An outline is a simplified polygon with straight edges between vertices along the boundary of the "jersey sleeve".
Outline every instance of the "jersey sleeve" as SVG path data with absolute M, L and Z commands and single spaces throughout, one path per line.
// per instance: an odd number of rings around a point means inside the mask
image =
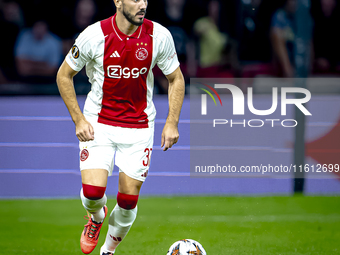
M 158 59 L 157 64 L 158 66 L 162 71 L 164 75 L 168 75 L 172 73 L 177 69 L 180 64 L 178 60 L 177 53 L 175 47 L 174 41 L 171 34 L 167 29 L 163 27 L 162 31 L 163 37 L 161 50 Z
M 90 34 L 89 32 L 90 28 L 87 28 L 79 35 L 74 44 L 69 52 L 66 57 L 66 61 L 72 69 L 76 71 L 80 71 L 85 65 L 86 63 L 90 62 L 93 58 L 93 46 L 91 45 Z

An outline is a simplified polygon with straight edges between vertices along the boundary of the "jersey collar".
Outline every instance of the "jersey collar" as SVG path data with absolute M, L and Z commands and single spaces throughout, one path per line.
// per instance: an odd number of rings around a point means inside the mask
M 122 41 L 128 38 L 137 38 L 137 40 L 140 36 L 142 31 L 143 24 L 137 28 L 137 30 L 130 36 L 127 35 L 120 31 L 116 23 L 115 18 L 116 18 L 116 14 L 112 17 L 111 21 L 113 29 L 116 34 L 121 41 Z

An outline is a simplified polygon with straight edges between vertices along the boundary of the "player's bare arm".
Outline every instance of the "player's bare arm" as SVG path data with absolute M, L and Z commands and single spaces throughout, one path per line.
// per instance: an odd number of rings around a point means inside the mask
M 179 137 L 178 127 L 179 119 L 180 114 L 184 98 L 185 90 L 185 84 L 184 80 L 183 75 L 179 67 L 171 74 L 166 76 L 169 82 L 168 101 L 169 99 L 169 111 L 164 128 L 163 127 L 161 147 L 164 146 L 163 150 L 165 151 L 172 147 L 178 141 Z
M 70 114 L 72 119 L 75 124 L 76 130 L 76 135 L 81 142 L 89 141 L 94 139 L 94 131 L 92 126 L 85 118 L 83 114 L 80 109 L 79 104 L 78 104 L 74 87 L 73 78 L 77 73 L 64 61 L 59 69 L 57 76 L 57 83 L 60 94 Z

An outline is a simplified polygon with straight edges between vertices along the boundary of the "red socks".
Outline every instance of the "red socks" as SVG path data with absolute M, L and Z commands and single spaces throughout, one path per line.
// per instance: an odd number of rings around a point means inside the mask
M 117 197 L 117 202 L 120 207 L 127 210 L 134 209 L 136 206 L 138 201 L 139 195 L 130 195 L 118 192 Z M 106 187 L 102 187 L 84 184 L 82 184 L 83 188 L 83 193 L 86 198 L 92 200 L 96 200 L 100 199 L 104 196 L 106 189 Z
M 100 199 L 104 196 L 106 189 L 106 187 L 93 186 L 93 185 L 82 184 L 83 189 L 83 193 L 85 197 L 91 200 L 96 200 Z
M 117 197 L 117 202 L 120 207 L 127 210 L 134 209 L 136 207 L 138 200 L 139 195 L 131 195 L 125 194 L 118 192 Z

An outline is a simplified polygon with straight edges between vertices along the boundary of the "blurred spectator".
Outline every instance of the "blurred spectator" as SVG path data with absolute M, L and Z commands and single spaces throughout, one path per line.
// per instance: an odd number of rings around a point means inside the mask
M 75 39 L 79 34 L 81 32 L 87 27 L 95 22 L 95 16 L 97 12 L 97 6 L 94 0 L 78 0 L 74 11 L 73 30 L 73 35 L 74 37 L 69 40 L 64 40 L 64 54 L 68 54 L 67 53 L 71 48 L 73 44 Z M 75 86 L 78 86 L 78 84 L 88 84 L 88 78 L 86 74 L 85 68 L 83 68 L 75 78 L 76 84 Z M 113 15 L 113 13 L 110 14 Z M 107 18 L 109 17 L 104 17 Z
M 211 0 L 208 4 L 208 16 L 198 19 L 194 24 L 194 34 L 198 37 L 199 51 L 199 68 L 197 72 L 197 76 L 202 77 L 232 77 L 233 75 L 230 67 L 233 68 L 237 67 L 238 63 L 236 51 L 236 44 L 232 38 L 227 34 L 222 32 L 218 26 L 220 17 L 220 2 L 217 0 Z
M 269 61 L 268 53 L 268 46 L 266 40 L 266 32 L 264 27 L 261 23 L 261 17 L 259 16 L 260 10 L 260 6 L 263 0 L 252 0 L 248 1 L 246 0 L 242 0 L 243 5 L 243 9 L 242 30 L 242 35 L 240 47 L 240 59 L 247 61 Z
M 339 52 L 340 38 L 336 32 L 339 28 L 340 22 L 339 12 L 337 10 L 337 4 L 336 0 L 318 0 L 316 3 L 315 10 L 313 13 L 315 24 L 313 40 L 315 57 L 314 66 L 314 73 L 332 73 L 336 72 L 337 67 L 340 63 L 340 50 Z
M 16 52 L 15 52 L 17 68 L 19 74 L 23 82 L 36 83 L 48 83 L 55 82 L 55 77 L 59 64 L 60 66 L 62 55 L 62 44 L 60 39 L 49 31 L 47 23 L 41 20 L 36 22 L 35 22 L 32 28 L 22 31 L 16 43 Z
M 14 57 L 14 46 L 18 35 L 20 30 L 24 26 L 24 21 L 21 9 L 19 5 L 16 1 L 11 0 L 7 0 L 2 3 L 0 7 L 1 8 L 0 13 L 0 33 L 3 35 L 1 45 L 3 49 L 2 54 L 0 60 L 0 83 L 5 83 L 10 82 L 15 80 L 17 75 L 16 72 Z
M 232 0 L 228 1 L 216 0 L 158 0 L 148 10 L 147 18 L 157 21 L 168 28 L 173 36 L 176 48 L 183 72 L 187 80 L 191 77 L 230 77 L 238 74 L 239 66 L 237 51 L 243 66 L 242 77 L 254 77 L 258 74 L 271 74 L 283 76 L 294 76 L 295 71 L 294 58 L 295 21 L 294 16 L 297 0 Z M 114 13 L 114 5 L 112 0 L 62 0 L 49 2 L 40 0 L 31 1 L 19 0 L 0 0 L 0 27 L 3 37 L 2 44 L 4 51 L 0 60 L 0 83 L 7 83 L 13 81 L 18 77 L 18 72 L 23 82 L 49 81 L 54 82 L 54 73 L 61 60 L 60 55 L 65 55 L 70 49 L 78 33 L 94 22 L 108 17 Z M 314 73 L 334 73 L 340 70 L 340 38 L 336 33 L 340 20 L 338 0 L 311 0 L 315 25 L 313 43 L 315 52 Z M 18 39 L 19 32 L 25 25 L 36 23 L 37 17 L 45 14 L 49 26 L 40 26 L 40 32 L 34 33 L 32 29 L 23 31 Z M 167 93 L 167 83 L 163 76 L 158 76 L 155 71 L 155 81 L 160 84 L 159 89 L 160 93 Z M 78 75 L 78 83 L 87 83 L 87 76 Z M 52 31 L 63 39 L 63 52 L 61 53 L 60 39 L 53 35 L 48 30 Z M 277 10 L 281 2 L 285 2 L 284 6 Z M 238 38 L 240 45 L 236 43 L 232 38 Z M 270 61 L 274 58 L 274 66 Z M 16 66 L 20 69 L 16 72 Z
M 94 1 L 92 0 L 79 0 L 77 3 L 75 11 L 74 19 L 74 23 L 76 34 L 82 32 L 85 28 L 93 23 L 94 23 L 94 19 L 96 12 L 96 5 Z
M 198 0 L 196 0 L 195 5 L 190 4 L 190 0 L 163 0 L 162 6 L 159 6 L 158 14 L 155 19 L 156 21 L 160 22 L 163 26 L 167 27 L 179 27 L 184 30 L 184 32 L 188 35 L 191 33 L 193 24 L 195 20 L 201 16 L 202 12 L 200 7 L 201 7 Z
M 184 9 L 186 2 L 185 0 L 165 0 L 164 16 L 161 21 L 161 24 L 169 29 L 174 39 L 175 44 L 178 57 L 181 63 L 185 62 L 186 58 L 186 44 L 188 40 L 187 32 L 191 28 L 184 28 L 189 24 L 185 20 L 185 16 Z
M 155 16 L 155 20 L 164 26 L 169 30 L 173 37 L 175 45 L 178 58 L 181 64 L 181 68 L 184 76 L 187 80 L 188 76 L 186 70 L 186 64 L 187 53 L 186 51 L 188 40 L 187 30 L 191 30 L 188 27 L 188 22 L 186 22 L 185 10 L 186 0 L 164 0 L 162 7 L 158 6 L 162 11 L 155 15 L 150 13 L 150 16 Z M 155 78 L 156 92 L 160 94 L 166 94 L 168 90 L 168 81 L 157 67 L 154 71 Z
M 286 0 L 284 6 L 275 12 L 272 19 L 271 26 L 270 37 L 272 46 L 274 53 L 274 61 L 277 67 L 279 76 L 288 77 L 293 77 L 295 73 L 294 54 L 294 42 L 295 38 L 294 17 L 296 11 L 297 5 L 297 0 Z
M 272 54 L 269 37 L 270 23 L 272 15 L 273 3 L 269 3 L 268 1 L 258 0 L 241 0 L 242 8 L 242 13 L 240 21 L 241 25 L 240 34 L 239 58 L 242 64 L 242 77 L 252 78 L 261 75 L 274 75 L 272 64 Z
M 72 46 L 76 37 L 88 26 L 95 22 L 94 18 L 96 14 L 97 6 L 93 0 L 78 0 L 76 3 L 75 8 L 72 15 L 73 18 L 71 22 L 68 20 L 64 21 L 67 31 L 64 31 L 63 48 L 63 55 L 66 55 Z
M 184 16 L 184 6 L 186 2 L 185 0 L 165 0 L 165 6 L 164 10 L 165 14 L 164 21 L 164 26 L 168 27 L 170 25 L 177 25 L 181 26 L 183 22 Z

